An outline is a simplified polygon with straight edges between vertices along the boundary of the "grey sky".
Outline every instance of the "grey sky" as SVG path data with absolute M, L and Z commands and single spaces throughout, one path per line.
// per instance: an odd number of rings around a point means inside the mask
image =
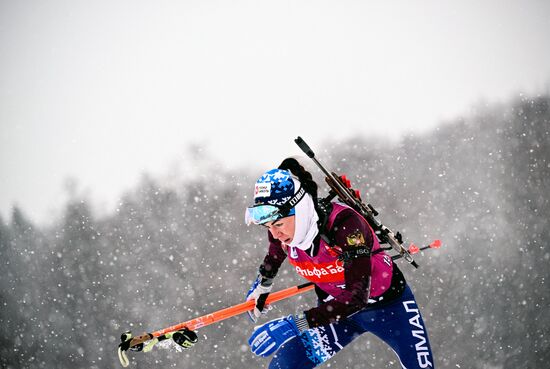
M 464 114 L 481 101 L 503 102 L 518 94 L 548 92 L 550 81 L 550 2 L 541 0 L 495 1 L 240 1 L 14 1 L 0 0 L 0 213 L 5 220 L 13 204 L 19 204 L 34 221 L 46 222 L 58 212 L 64 197 L 63 183 L 67 177 L 75 177 L 97 203 L 109 208 L 124 189 L 131 187 L 143 171 L 165 175 L 176 161 L 184 161 L 188 144 L 202 145 L 227 167 L 256 166 L 263 169 L 276 165 L 285 156 L 299 153 L 291 139 L 300 134 L 314 145 L 329 137 L 344 138 L 357 134 L 396 137 L 406 132 L 426 131 L 440 121 Z

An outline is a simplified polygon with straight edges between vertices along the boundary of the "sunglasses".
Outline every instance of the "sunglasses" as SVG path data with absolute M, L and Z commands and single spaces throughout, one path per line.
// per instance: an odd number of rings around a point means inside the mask
M 282 205 L 260 204 L 255 205 L 246 209 L 245 218 L 246 225 L 253 224 L 259 225 L 271 222 L 290 215 L 292 210 L 296 205 L 304 196 L 306 192 L 301 186 L 294 196 Z

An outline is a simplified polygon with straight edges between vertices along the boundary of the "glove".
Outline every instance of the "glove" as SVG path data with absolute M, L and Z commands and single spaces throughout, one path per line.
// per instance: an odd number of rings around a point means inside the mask
M 148 352 L 152 350 L 157 343 L 171 338 L 180 346 L 184 348 L 189 348 L 195 344 L 198 340 L 198 338 L 195 332 L 184 327 L 183 329 L 178 331 L 167 333 L 161 336 L 155 337 L 150 333 L 145 333 L 144 335 L 137 337 L 138 341 L 145 338 L 147 342 L 143 342 L 130 347 L 133 337 L 130 331 L 123 333 L 121 337 L 121 343 L 119 344 L 118 355 L 120 362 L 124 368 L 130 364 L 126 353 L 127 350 Z
M 254 310 L 248 311 L 247 313 L 251 321 L 255 323 L 261 315 L 272 309 L 269 305 L 265 306 L 265 303 L 268 296 L 272 289 L 273 278 L 264 278 L 259 274 L 256 279 L 247 293 L 246 297 L 246 301 L 253 299 L 255 300 L 255 306 Z M 266 311 L 263 311 L 265 307 L 266 309 Z
M 308 328 L 307 321 L 304 316 L 299 317 L 292 315 L 270 321 L 261 326 L 257 327 L 249 339 L 248 342 L 253 353 L 259 356 L 266 357 L 272 354 L 279 349 L 279 347 Z
M 120 342 L 119 347 L 122 351 L 126 351 L 129 350 L 138 352 L 143 350 L 144 345 L 143 343 L 130 347 L 131 341 L 133 337 L 131 331 L 125 331 L 121 336 L 121 344 Z
M 172 334 L 172 338 L 176 344 L 177 343 L 180 346 L 184 348 L 189 348 L 193 346 L 198 340 L 198 338 L 197 334 L 193 331 L 186 328 L 183 329 L 178 331 L 177 331 Z

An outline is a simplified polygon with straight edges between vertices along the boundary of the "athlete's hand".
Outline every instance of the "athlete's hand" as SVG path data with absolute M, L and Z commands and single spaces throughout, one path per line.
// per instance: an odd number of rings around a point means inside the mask
M 176 344 L 177 343 L 180 346 L 184 348 L 189 348 L 193 346 L 198 340 L 198 338 L 197 334 L 193 331 L 186 328 L 183 329 L 178 331 L 177 331 L 172 334 L 172 338 Z
M 258 275 L 256 279 L 249 290 L 246 296 L 246 301 L 253 299 L 255 300 L 255 308 L 252 310 L 247 312 L 249 317 L 251 321 L 256 322 L 261 315 L 267 313 L 271 308 L 271 306 L 265 304 L 267 298 L 272 289 L 273 278 L 266 278 Z

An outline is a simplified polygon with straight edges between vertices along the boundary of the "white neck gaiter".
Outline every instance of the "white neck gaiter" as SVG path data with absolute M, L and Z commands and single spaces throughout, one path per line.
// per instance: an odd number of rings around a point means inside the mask
M 314 204 L 311 195 L 306 193 L 306 194 L 298 203 L 295 208 L 295 231 L 293 239 L 289 245 L 291 247 L 295 247 L 304 250 L 309 249 L 318 233 L 318 229 L 317 222 L 319 219 L 318 215 L 315 210 Z M 297 190 L 300 186 L 300 184 L 294 177 L 295 187 Z

